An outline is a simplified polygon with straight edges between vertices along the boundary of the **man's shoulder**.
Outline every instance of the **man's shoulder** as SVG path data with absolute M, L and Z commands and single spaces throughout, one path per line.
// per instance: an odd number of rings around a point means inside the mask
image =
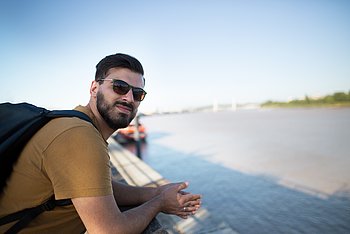
M 43 127 L 34 135 L 33 139 L 34 141 L 43 143 L 43 145 L 47 145 L 62 135 L 67 134 L 74 135 L 85 138 L 93 138 L 93 139 L 102 137 L 98 131 L 91 123 L 76 117 L 60 117 L 52 120 Z
M 91 122 L 81 119 L 77 117 L 60 117 L 52 120 L 45 126 L 44 127 L 50 128 L 67 129 L 79 127 L 83 127 L 94 128 L 94 127 Z

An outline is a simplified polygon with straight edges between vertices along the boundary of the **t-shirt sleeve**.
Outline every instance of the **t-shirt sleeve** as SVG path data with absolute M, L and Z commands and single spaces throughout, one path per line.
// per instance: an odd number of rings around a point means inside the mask
M 51 182 L 53 187 L 56 199 L 61 199 L 94 196 L 104 196 L 112 194 L 111 173 L 109 161 L 108 148 L 106 143 L 96 129 L 90 126 L 83 125 L 70 128 L 57 136 L 48 147 L 44 153 L 42 168 L 47 175 Z

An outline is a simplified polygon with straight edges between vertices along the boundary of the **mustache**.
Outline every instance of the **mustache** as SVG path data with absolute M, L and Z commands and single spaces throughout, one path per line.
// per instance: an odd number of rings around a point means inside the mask
M 114 106 L 118 105 L 122 105 L 126 107 L 132 109 L 130 110 L 134 111 L 134 106 L 128 102 L 120 101 L 119 100 L 115 102 L 114 105 Z

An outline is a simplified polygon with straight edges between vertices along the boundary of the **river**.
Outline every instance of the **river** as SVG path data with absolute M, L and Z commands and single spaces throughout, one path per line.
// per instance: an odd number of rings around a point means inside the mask
M 142 149 L 143 159 L 165 177 L 173 181 L 190 181 L 189 191 L 203 194 L 203 207 L 211 213 L 207 221 L 219 225 L 223 223 L 239 233 L 350 233 L 350 108 L 321 108 L 319 109 L 267 109 L 193 113 L 151 116 L 141 118 L 142 123 L 146 126 L 148 134 L 147 142 Z

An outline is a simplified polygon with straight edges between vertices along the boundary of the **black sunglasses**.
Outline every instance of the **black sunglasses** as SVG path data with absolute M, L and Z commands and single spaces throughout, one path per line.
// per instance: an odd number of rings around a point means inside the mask
M 134 87 L 130 85 L 124 81 L 115 79 L 100 79 L 97 81 L 109 80 L 113 82 L 113 88 L 114 92 L 120 95 L 124 95 L 128 93 L 131 88 L 132 90 L 133 96 L 135 101 L 143 101 L 147 93 L 141 88 L 135 87 Z

